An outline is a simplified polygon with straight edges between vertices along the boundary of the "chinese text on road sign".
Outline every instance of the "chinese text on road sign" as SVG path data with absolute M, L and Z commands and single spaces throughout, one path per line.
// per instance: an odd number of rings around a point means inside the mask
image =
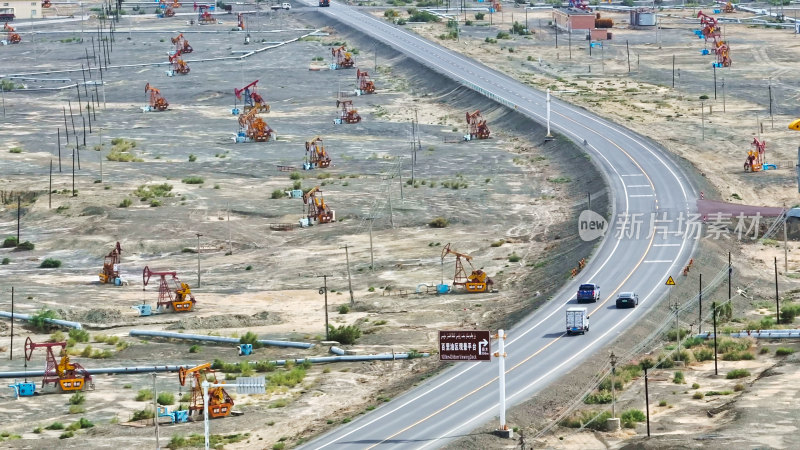
M 439 331 L 439 348 L 440 360 L 445 361 L 491 361 L 490 342 L 490 331 L 473 331 Z

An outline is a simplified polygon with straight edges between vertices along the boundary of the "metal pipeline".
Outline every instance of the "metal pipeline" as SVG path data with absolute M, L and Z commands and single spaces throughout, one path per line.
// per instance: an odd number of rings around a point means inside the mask
M 770 338 L 774 339 L 789 338 L 800 338 L 800 329 L 786 329 L 782 330 L 744 330 L 737 332 L 724 335 L 735 338 L 743 338 L 750 337 L 758 339 L 766 339 Z M 695 337 L 705 339 L 712 339 L 715 335 L 711 332 L 707 333 L 694 335 Z
M 361 361 L 386 360 L 392 360 L 409 359 L 409 353 L 391 353 L 389 354 L 365 355 L 354 355 L 338 356 L 322 357 L 300 358 L 289 360 L 297 364 L 301 364 L 305 362 L 316 363 L 346 362 Z M 286 364 L 287 360 L 275 360 L 270 362 L 276 365 L 281 366 Z M 427 357 L 431 355 L 428 353 L 419 353 L 418 357 Z
M 135 374 L 142 373 L 165 372 L 177 372 L 180 367 L 193 367 L 197 364 L 193 364 L 162 366 L 147 366 L 125 367 L 106 368 L 86 369 L 87 372 L 92 375 L 101 374 Z M 29 370 L 20 372 L 0 372 L 0 378 L 14 378 L 37 377 L 44 376 L 44 370 Z
M 240 343 L 239 338 L 231 338 L 215 336 L 202 335 L 178 333 L 160 331 L 130 330 L 130 336 L 144 336 L 168 338 L 206 341 L 213 342 L 236 344 Z M 303 348 L 309 348 L 315 345 L 311 343 L 287 341 L 265 340 L 260 339 L 256 341 L 263 345 L 284 347 Z
M 68 321 L 57 319 L 53 319 L 45 318 L 44 321 L 48 323 L 54 324 L 76 329 L 82 329 L 82 325 L 80 323 Z M 26 314 L 14 313 L 13 318 L 23 320 L 29 321 L 33 318 L 31 316 Z M 8 312 L 0 311 L 0 317 L 12 318 L 12 315 L 12 314 Z
M 331 346 L 330 348 L 330 352 L 341 356 L 346 354 L 346 352 L 342 349 L 338 347 L 334 346 Z

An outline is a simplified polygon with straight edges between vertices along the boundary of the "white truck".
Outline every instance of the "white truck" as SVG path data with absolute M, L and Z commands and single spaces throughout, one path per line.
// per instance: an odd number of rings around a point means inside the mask
M 566 329 L 567 335 L 578 334 L 583 334 L 589 331 L 589 317 L 587 314 L 587 308 L 581 307 L 571 307 L 566 310 Z
M 287 2 L 284 2 L 280 4 L 274 4 L 269 7 L 273 10 L 280 10 L 278 9 L 290 10 L 291 8 L 291 4 Z

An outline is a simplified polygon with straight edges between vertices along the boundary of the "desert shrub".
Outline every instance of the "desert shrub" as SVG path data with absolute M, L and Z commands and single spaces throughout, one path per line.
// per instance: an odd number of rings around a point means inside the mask
M 251 344 L 254 349 L 260 348 L 264 345 L 259 342 L 258 335 L 252 332 L 248 331 L 240 339 L 240 344 Z
M 172 449 L 176 449 L 188 446 L 186 438 L 181 435 L 173 435 L 167 445 L 168 448 Z
M 173 394 L 169 392 L 162 392 L 158 394 L 157 401 L 158 404 L 163 406 L 166 405 L 171 405 L 175 403 L 175 399 Z
M 673 383 L 678 384 L 684 384 L 686 383 L 683 372 L 681 371 L 675 371 L 673 379 Z
M 4 265 L 8 265 L 10 262 L 10 258 L 6 257 L 4 258 L 3 258 L 1 263 L 0 264 Z
M 195 162 L 197 160 L 197 156 L 193 154 L 190 154 L 188 157 L 188 161 L 191 162 Z
M 23 242 L 18 244 L 16 248 L 18 249 L 16 250 L 26 250 L 31 251 L 29 250 L 34 250 L 35 246 L 34 244 L 29 241 L 25 241 Z
M 607 404 L 612 402 L 612 393 L 609 391 L 603 390 L 598 392 L 587 395 L 584 399 L 584 404 Z
M 438 217 L 434 219 L 428 224 L 428 225 L 433 228 L 444 228 L 448 226 L 450 222 L 446 219 L 442 217 Z
M 665 400 L 660 400 L 659 402 L 659 406 L 662 407 L 668 406 L 667 405 L 667 401 Z
M 266 379 L 270 386 L 282 386 L 291 388 L 302 382 L 306 375 L 306 369 L 302 366 L 297 366 L 288 370 L 275 372 L 267 376 Z
M 384 12 L 384 17 L 389 18 L 395 18 L 399 17 L 399 12 L 395 10 L 391 9 L 389 9 Z
M 426 11 L 420 11 L 414 8 L 408 10 L 409 15 L 408 22 L 439 22 L 443 19 L 435 15 Z
M 693 383 L 692 388 L 693 389 L 699 389 L 700 387 L 701 386 L 697 383 Z
M 676 339 L 676 335 L 680 334 L 680 338 L 678 339 L 683 339 L 689 334 L 689 330 L 683 329 L 678 330 L 674 329 L 672 329 L 667 332 L 667 340 L 669 341 L 673 341 L 673 343 Z
M 792 324 L 796 316 L 800 315 L 800 304 L 788 304 L 781 307 L 780 323 L 785 324 Z
M 201 347 L 198 345 L 196 344 L 191 346 L 190 347 L 188 351 L 190 352 L 188 353 L 198 353 Z
M 52 430 L 61 430 L 65 428 L 63 424 L 59 422 L 55 422 L 49 425 L 50 426 L 45 427 L 45 429 Z
M 706 347 L 702 347 L 693 350 L 694 357 L 698 361 L 706 361 L 714 359 L 714 354 L 713 349 Z
M 50 258 L 46 258 L 40 265 L 40 268 L 56 268 L 60 267 L 62 263 L 60 262 L 62 261 Z
M 88 345 L 82 350 L 81 355 L 83 357 L 90 357 L 92 353 L 92 349 L 91 345 Z
M 659 356 L 659 363 L 657 366 L 658 368 L 667 369 L 674 367 L 673 353 L 668 355 L 663 354 Z
M 277 189 L 272 191 L 271 196 L 272 199 L 278 199 L 282 198 L 286 196 L 286 194 L 283 190 L 279 189 Z
M 580 412 L 561 421 L 560 425 L 565 427 L 574 428 L 579 428 L 583 427 L 594 430 L 600 430 L 604 429 L 607 419 L 611 417 L 611 412 L 606 411 L 599 413 L 592 411 L 580 411 Z
M 205 180 L 201 177 L 195 176 L 191 176 L 182 179 L 182 183 L 189 184 L 203 184 Z
M 349 313 L 350 309 L 348 305 L 340 305 L 338 309 L 339 314 L 345 314 Z
M 502 32 L 498 32 L 496 36 L 496 39 L 510 39 L 511 37 L 509 33 L 500 31 Z
M 132 202 L 129 198 L 126 198 L 122 200 L 118 206 L 121 208 L 126 208 L 130 206 L 131 206 Z
M 636 423 L 645 421 L 646 419 L 645 413 L 640 410 L 636 409 L 630 409 L 625 411 L 624 411 L 620 417 L 622 423 L 624 427 L 629 428 L 635 428 Z
M 745 388 L 745 386 L 741 383 L 737 383 L 734 387 L 734 391 L 736 392 L 740 392 L 744 390 Z
M 733 393 L 733 392 L 729 390 L 725 390 L 723 391 L 709 391 L 705 393 L 705 396 L 709 396 L 707 397 L 714 396 L 729 395 Z
M 17 246 L 18 241 L 16 237 L 11 236 L 5 238 L 2 247 L 5 248 L 12 248 Z
M 786 347 L 780 347 L 775 350 L 775 355 L 778 356 L 787 356 L 793 353 L 794 353 L 794 349 Z
M 82 417 L 77 423 L 78 424 L 80 429 L 85 429 L 94 427 L 93 423 L 87 419 Z
M 151 185 L 141 185 L 132 193 L 142 201 L 147 201 L 156 198 L 171 197 L 174 195 L 171 193 L 173 186 L 167 183 L 161 183 L 163 184 Z
M 83 406 L 79 405 L 70 405 L 68 410 L 69 414 L 80 414 L 85 412 L 85 408 Z
M 722 359 L 726 361 L 752 360 L 755 358 L 753 354 L 747 351 L 741 351 L 743 352 L 736 351 L 732 351 L 722 355 Z
M 136 421 L 154 418 L 154 410 L 144 409 L 142 410 L 135 411 L 131 419 L 131 421 Z
M 72 395 L 69 399 L 69 403 L 72 405 L 80 405 L 84 403 L 85 401 L 85 395 L 81 392 L 76 392 L 76 393 Z
M 476 13 L 474 17 L 475 17 L 476 20 L 483 20 L 485 16 L 485 14 L 483 13 Z
M 90 337 L 89 333 L 85 330 L 81 329 L 71 329 L 68 333 L 70 338 L 74 339 L 78 342 L 88 342 Z
M 152 400 L 153 398 L 153 391 L 150 389 L 142 389 L 140 390 L 139 390 L 135 398 L 136 401 L 145 401 Z
M 705 343 L 705 339 L 698 337 L 689 337 L 682 341 L 682 345 L 686 348 L 693 348 L 693 347 L 701 345 Z
M 119 138 L 114 138 L 112 141 L 112 147 L 109 153 L 106 157 L 109 161 L 124 162 L 142 162 L 142 158 L 137 158 L 133 150 L 136 146 L 136 142 L 133 140 L 127 140 Z
M 357 339 L 361 336 L 361 330 L 357 326 L 353 325 L 347 326 L 341 325 L 337 328 L 335 328 L 331 325 L 329 325 L 329 335 L 330 339 L 334 340 L 346 345 L 354 344 Z
M 38 312 L 32 316 L 29 322 L 38 330 L 44 330 L 50 325 L 45 319 L 57 319 L 59 316 L 54 310 L 43 309 Z
M 514 263 L 518 262 L 523 258 L 515 253 L 512 253 L 512 254 L 508 256 L 508 261 L 512 263 Z
M 750 372 L 748 370 L 744 369 L 735 369 L 730 371 L 726 374 L 726 378 L 729 379 L 735 379 L 742 378 L 750 376 Z
M 74 437 L 74 431 L 66 431 L 59 436 L 59 439 L 65 439 Z
M 749 349 L 751 345 L 750 341 L 743 339 L 723 338 L 718 340 L 718 353 L 727 353 L 733 351 L 744 351 Z

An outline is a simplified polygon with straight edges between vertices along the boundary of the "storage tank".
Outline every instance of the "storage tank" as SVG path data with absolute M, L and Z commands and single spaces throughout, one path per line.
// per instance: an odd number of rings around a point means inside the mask
M 630 22 L 631 26 L 638 27 L 648 27 L 656 25 L 656 14 L 654 11 L 647 9 L 641 9 L 637 10 L 630 10 Z

